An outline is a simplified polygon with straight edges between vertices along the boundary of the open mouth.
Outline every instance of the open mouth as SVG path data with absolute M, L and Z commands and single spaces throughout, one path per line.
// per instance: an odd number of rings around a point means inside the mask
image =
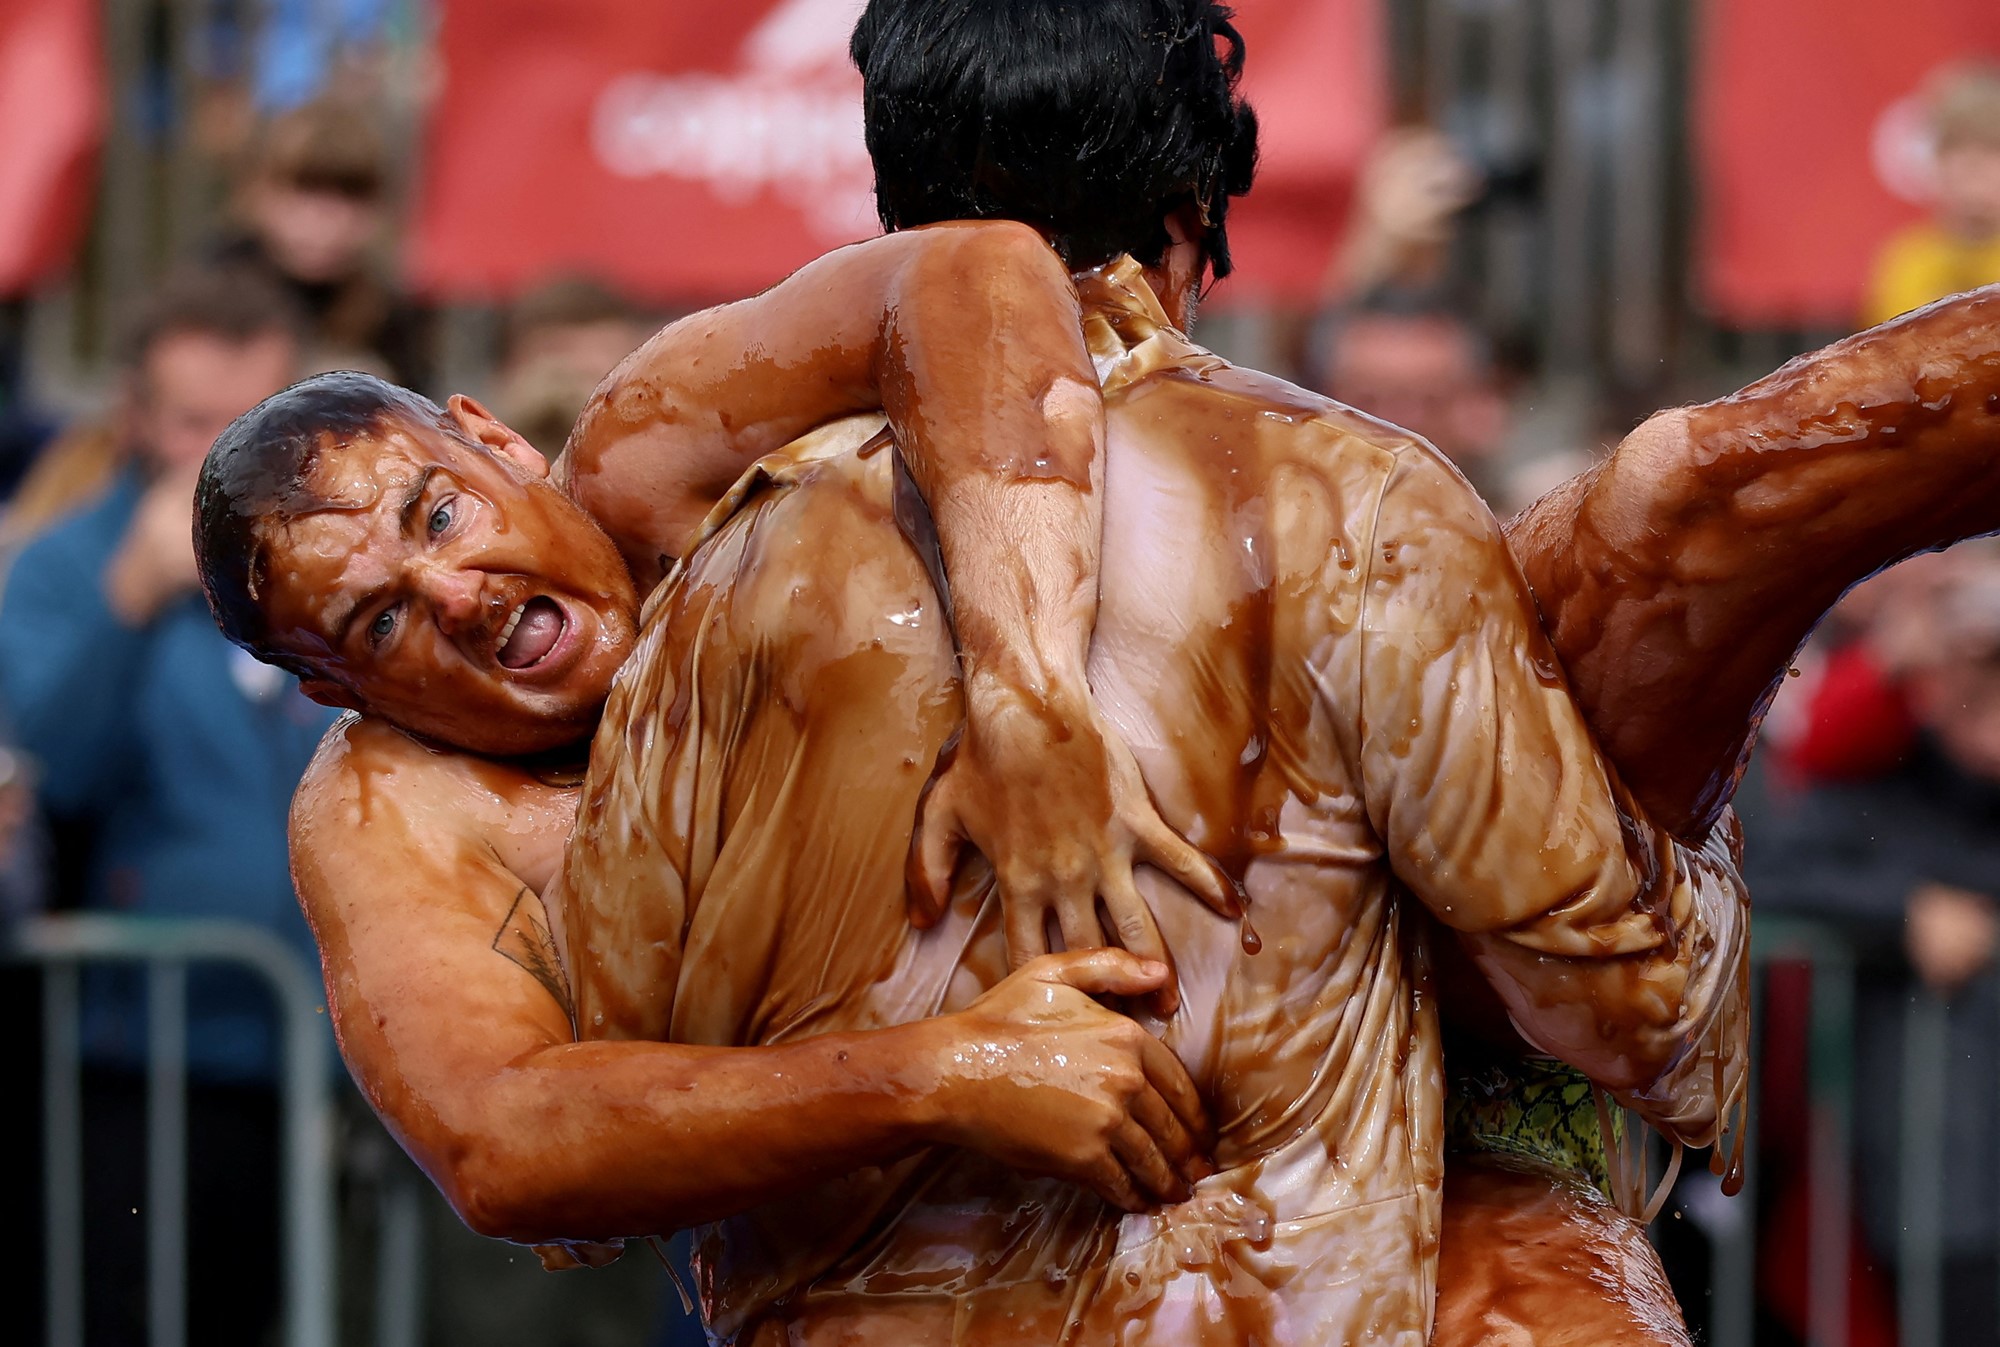
M 537 596 L 518 607 L 501 630 L 494 655 L 502 666 L 516 671 L 531 668 L 546 658 L 559 642 L 567 625 L 567 619 L 560 605 L 545 597 Z

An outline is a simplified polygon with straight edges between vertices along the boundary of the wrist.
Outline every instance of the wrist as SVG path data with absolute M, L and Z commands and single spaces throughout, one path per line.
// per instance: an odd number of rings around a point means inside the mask
M 1086 711 L 1090 703 L 1087 675 L 1080 659 L 1036 659 L 1028 663 L 1009 658 L 980 661 L 967 657 L 963 679 L 968 719 L 975 722 L 996 720 L 1016 712 L 1040 713 L 1050 711 L 1074 714 Z
M 957 1047 L 962 1036 L 958 1013 L 930 1017 L 890 1032 L 898 1039 L 885 1054 L 894 1058 L 902 1088 L 894 1092 L 895 1124 L 911 1145 L 964 1145 L 964 1130 L 961 1126 L 963 1076 L 959 1066 Z
M 872 1032 L 839 1036 L 845 1040 L 835 1051 L 843 1072 L 853 1078 L 864 1113 L 871 1113 L 879 1135 L 890 1152 L 934 1144 L 956 1144 L 951 1122 L 955 1112 L 952 1032 L 957 1016 L 946 1015 Z

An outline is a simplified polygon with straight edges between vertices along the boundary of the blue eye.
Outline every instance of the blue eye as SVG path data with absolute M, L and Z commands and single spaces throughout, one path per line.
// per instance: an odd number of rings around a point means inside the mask
M 371 644 L 377 644 L 388 637 L 394 630 L 397 609 L 393 606 L 383 610 L 369 626 L 368 634 Z
M 427 526 L 430 535 L 434 537 L 441 534 L 449 527 L 453 517 L 452 501 L 445 501 L 437 506 L 430 514 Z

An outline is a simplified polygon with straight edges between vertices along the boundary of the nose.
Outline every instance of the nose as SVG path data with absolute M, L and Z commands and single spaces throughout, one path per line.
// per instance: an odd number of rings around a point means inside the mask
M 477 573 L 425 562 L 417 567 L 414 583 L 415 590 L 431 608 L 441 629 L 452 636 L 479 625 L 484 618 L 483 577 Z

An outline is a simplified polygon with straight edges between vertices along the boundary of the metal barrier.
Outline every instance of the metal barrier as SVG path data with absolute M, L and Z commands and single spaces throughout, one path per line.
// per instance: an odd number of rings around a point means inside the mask
M 44 1175 L 47 1342 L 50 1347 L 81 1347 L 84 1308 L 79 965 L 90 963 L 145 964 L 149 974 L 149 1044 L 147 1102 L 147 1304 L 151 1347 L 186 1347 L 186 968 L 192 962 L 224 963 L 254 971 L 270 986 L 279 1007 L 283 1048 L 281 1071 L 284 1343 L 289 1347 L 333 1347 L 337 1278 L 331 1145 L 331 1063 L 319 978 L 289 947 L 267 931 L 228 921 L 75 914 L 32 918 L 8 930 L 0 959 L 38 964 L 44 977 Z
M 277 998 L 282 1028 L 282 1203 L 286 1347 L 333 1347 L 338 1296 L 331 1143 L 331 1067 L 319 979 L 291 949 L 267 932 L 233 922 L 66 914 L 27 920 L 8 930 L 0 961 L 39 964 L 44 978 L 44 1177 L 48 1347 L 79 1347 L 83 1340 L 83 1255 L 79 979 L 82 963 L 144 963 L 149 971 L 147 1298 L 151 1347 L 186 1347 L 186 968 L 192 962 L 225 962 L 261 974 Z M 1763 975 L 1772 964 L 1804 964 L 1811 972 L 1806 1069 L 1812 1218 L 1808 1256 L 1811 1347 L 1846 1347 L 1853 1170 L 1855 957 L 1842 938 L 1809 922 L 1759 916 L 1752 941 L 1754 1022 L 1762 1024 Z M 1904 1025 L 1899 1188 L 1898 1309 L 1900 1347 L 1939 1347 L 1948 1025 L 1945 1003 L 1921 992 L 1910 1000 Z M 1741 1215 L 1713 1234 L 1708 1341 L 1716 1347 L 1751 1347 L 1755 1337 L 1755 1211 L 1757 1099 L 1754 1087 L 1746 1122 L 1750 1161 L 1745 1188 L 1730 1210 Z M 376 1338 L 386 1344 L 415 1341 L 421 1291 L 415 1284 L 421 1240 L 413 1193 L 390 1191 L 384 1197 L 385 1238 L 378 1273 Z
M 1753 1022 L 1761 1025 L 1764 974 L 1772 964 L 1804 964 L 1811 976 L 1806 1052 L 1811 1225 L 1808 1258 L 1809 1347 L 1848 1347 L 1849 1259 L 1853 1221 L 1856 960 L 1852 949 L 1842 937 L 1809 922 L 1760 915 L 1753 926 Z M 1898 1168 L 1899 1240 L 1896 1253 L 1898 1347 L 1940 1347 L 1943 1231 L 1943 1157 L 1948 1063 L 1947 1008 L 1935 995 L 1918 990 L 1908 1003 L 1904 1021 Z M 1753 1076 L 1746 1142 L 1750 1160 L 1740 1216 L 1712 1239 L 1710 1341 L 1716 1347 L 1751 1347 L 1755 1334 L 1755 1210 L 1757 1095 Z

